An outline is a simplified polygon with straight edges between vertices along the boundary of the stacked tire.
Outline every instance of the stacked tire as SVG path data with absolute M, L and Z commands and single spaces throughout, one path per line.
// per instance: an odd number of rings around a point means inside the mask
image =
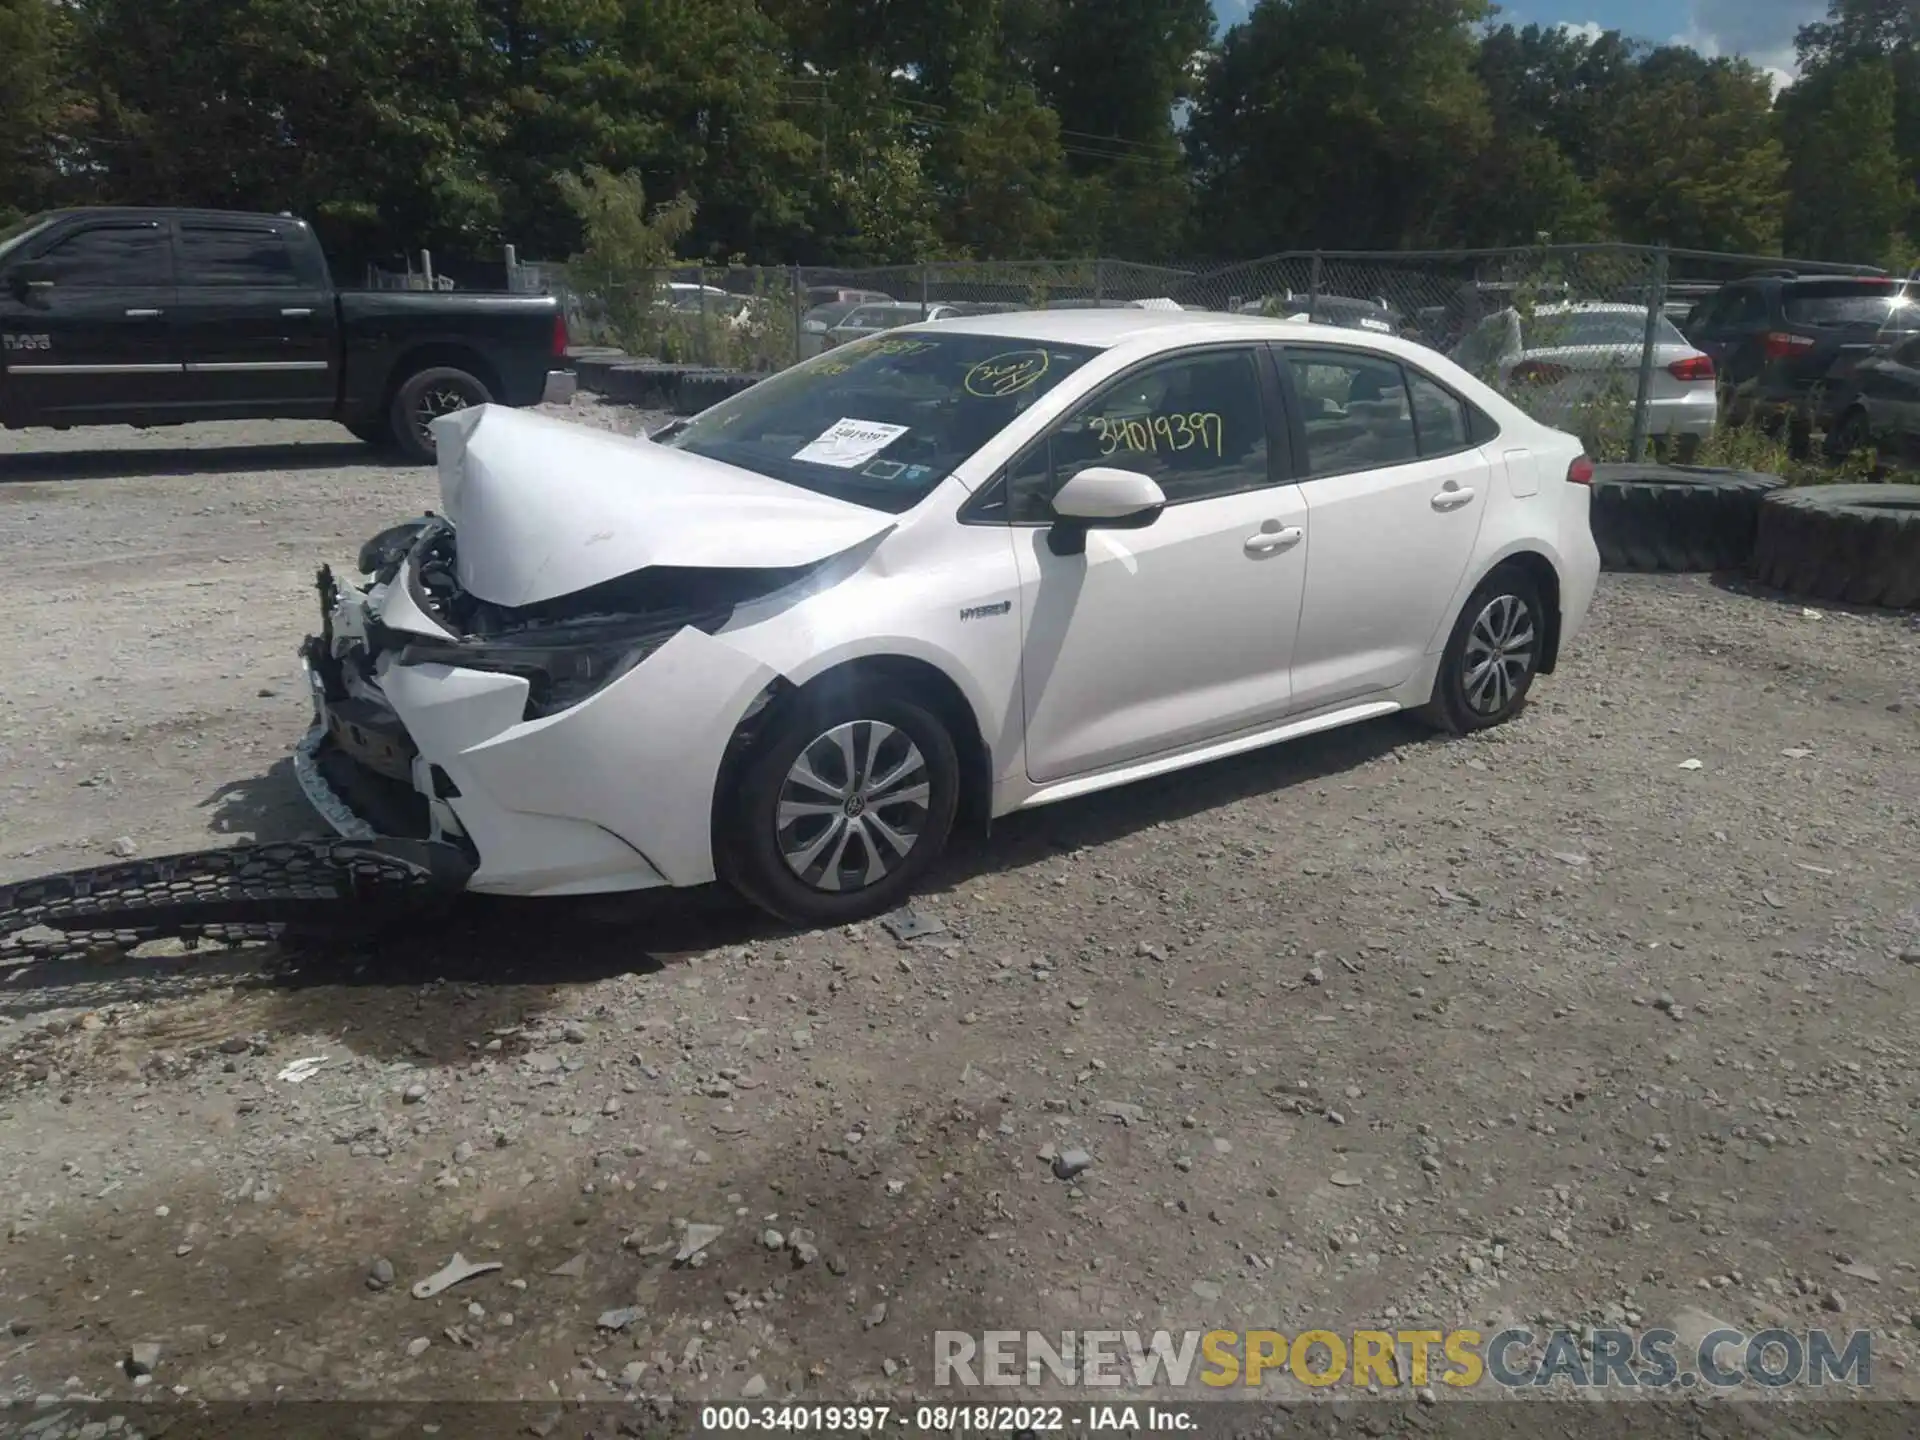
M 690 371 L 680 377 L 679 386 L 671 407 L 678 415 L 694 415 L 750 387 L 762 377 L 751 374 L 725 370 L 712 369 Z
M 677 410 L 681 386 L 689 373 L 698 373 L 701 367 L 650 362 L 627 362 L 614 366 L 606 376 L 604 394 L 610 399 L 644 409 L 657 410 Z
M 1591 525 L 1604 569 L 1619 571 L 1713 571 L 1741 569 L 1748 563 L 1756 542 L 1763 502 L 1783 485 L 1779 476 L 1734 469 L 1644 464 L 1597 464 L 1592 484 Z
M 1761 511 L 1750 573 L 1763 584 L 1793 594 L 1845 604 L 1902 608 L 1920 606 L 1920 485 L 1866 483 L 1798 487 L 1769 496 Z

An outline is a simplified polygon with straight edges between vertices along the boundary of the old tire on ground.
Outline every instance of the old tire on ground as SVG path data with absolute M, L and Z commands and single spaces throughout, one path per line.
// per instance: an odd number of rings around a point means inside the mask
M 1441 731 L 1458 735 L 1499 725 L 1521 711 L 1539 667 L 1549 623 L 1538 586 L 1523 569 L 1512 565 L 1500 567 L 1477 587 L 1463 607 L 1444 651 L 1431 700 L 1417 716 Z
M 1849 604 L 1904 608 L 1920 606 L 1920 485 L 1862 483 L 1799 487 L 1771 495 L 1761 509 L 1757 542 L 1751 560 L 1751 574 L 1761 583 L 1790 593 Z
M 791 699 L 751 750 L 715 816 L 716 867 L 721 877 L 747 900 L 785 921 L 800 925 L 842 924 L 897 908 L 944 850 L 958 807 L 961 769 L 952 736 L 941 719 L 891 687 L 858 687 Z
M 1752 551 L 1762 499 L 1782 485 L 1781 478 L 1759 472 L 1720 468 L 1635 464 L 1595 465 L 1591 514 L 1592 529 L 1604 569 L 1631 571 L 1706 571 L 1744 567 Z
M 472 373 L 450 366 L 434 366 L 409 375 L 397 388 L 390 409 L 390 422 L 395 441 L 402 454 L 415 463 L 431 464 L 436 456 L 430 424 L 439 417 L 489 402 L 492 397 L 486 385 Z
M 749 372 L 721 369 L 689 370 L 681 379 L 679 392 L 673 408 L 675 413 L 682 416 L 695 415 L 751 387 L 765 377 Z

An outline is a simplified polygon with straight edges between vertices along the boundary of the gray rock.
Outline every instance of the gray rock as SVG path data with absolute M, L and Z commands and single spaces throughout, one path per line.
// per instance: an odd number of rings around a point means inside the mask
M 562 1038 L 565 1042 L 577 1044 L 584 1043 L 588 1040 L 588 1032 L 583 1026 L 577 1023 L 567 1023 L 562 1030 Z
M 233 1036 L 221 1041 L 218 1048 L 221 1054 L 232 1056 L 246 1054 L 250 1048 L 250 1042 L 243 1036 Z
M 888 1302 L 882 1301 L 873 1306 L 863 1317 L 863 1329 L 870 1330 L 876 1328 L 886 1321 L 888 1313 Z
M 429 1337 L 421 1336 L 410 1340 L 405 1348 L 405 1352 L 408 1358 L 416 1359 L 423 1355 L 430 1347 L 432 1342 Z
M 760 1398 L 767 1394 L 768 1384 L 763 1375 L 755 1373 L 743 1386 L 741 1392 L 741 1398 L 749 1400 Z
M 644 1375 L 647 1363 L 638 1359 L 627 1363 L 621 1373 L 621 1381 L 623 1385 L 630 1388 L 639 1384 Z
M 803 1267 L 816 1263 L 819 1258 L 819 1251 L 814 1244 L 807 1242 L 801 1242 L 791 1245 L 791 1251 L 795 1265 Z
M 765 1248 L 774 1251 L 779 1251 L 785 1248 L 787 1243 L 786 1238 L 778 1230 L 770 1228 L 762 1232 L 761 1241 Z
M 391 1262 L 382 1256 L 374 1260 L 370 1266 L 365 1279 L 367 1288 L 377 1291 L 388 1289 L 394 1282 L 396 1272 Z
M 700 1253 L 723 1233 L 725 1227 L 704 1223 L 690 1223 L 687 1227 L 675 1256 L 675 1263 L 684 1264 Z
M 1308 968 L 1304 976 L 1306 983 L 1312 986 L 1320 986 L 1324 984 L 1325 978 L 1325 973 L 1322 967 L 1315 965 Z
M 1056 1178 L 1063 1180 L 1069 1180 L 1088 1170 L 1093 1165 L 1093 1158 L 1086 1150 L 1079 1148 L 1070 1148 L 1055 1156 L 1052 1162 L 1052 1171 Z
M 419 1104 L 427 1098 L 427 1089 L 423 1084 L 415 1083 L 407 1087 L 403 1093 L 403 1103 L 410 1104 Z
M 551 1276 L 570 1278 L 583 1278 L 586 1272 L 588 1258 L 586 1252 L 582 1252 L 555 1266 L 547 1272 Z
M 124 1361 L 124 1368 L 130 1377 L 150 1376 L 160 1363 L 161 1347 L 157 1342 L 135 1342 L 129 1349 Z
M 131 837 L 121 836 L 114 839 L 109 847 L 113 855 L 122 858 L 130 858 L 138 854 L 138 847 Z
M 598 1317 L 596 1323 L 598 1329 L 618 1332 L 624 1330 L 644 1314 L 639 1306 L 628 1306 L 604 1311 Z

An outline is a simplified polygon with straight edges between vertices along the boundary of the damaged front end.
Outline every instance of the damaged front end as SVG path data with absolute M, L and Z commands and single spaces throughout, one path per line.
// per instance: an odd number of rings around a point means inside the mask
M 862 546 L 891 528 L 891 518 L 647 443 L 483 406 L 436 422 L 443 515 L 429 514 L 381 532 L 360 549 L 358 581 L 320 571 L 321 631 L 303 647 L 317 719 L 295 762 L 308 797 L 342 835 L 401 835 L 464 847 L 477 864 L 470 888 L 520 895 L 578 894 L 712 880 L 710 811 L 718 774 L 732 729 L 776 676 L 739 641 L 741 607 L 772 614 L 827 584 Z

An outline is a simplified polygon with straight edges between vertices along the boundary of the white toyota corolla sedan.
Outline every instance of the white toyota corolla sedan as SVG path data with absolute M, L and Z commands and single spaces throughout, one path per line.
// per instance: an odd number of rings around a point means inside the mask
M 295 759 L 307 795 L 343 835 L 430 844 L 474 891 L 546 897 L 724 881 L 793 923 L 838 922 L 895 907 L 936 859 L 955 827 L 1406 709 L 1458 733 L 1510 718 L 1582 623 L 1597 581 L 1586 460 L 1577 439 L 1541 426 L 1436 352 L 1389 336 L 1247 317 L 1127 309 L 987 315 L 902 329 L 829 352 L 644 440 L 487 405 L 437 421 L 442 512 L 385 531 L 362 548 L 357 583 L 321 571 L 323 630 L 304 647 L 318 717 Z

